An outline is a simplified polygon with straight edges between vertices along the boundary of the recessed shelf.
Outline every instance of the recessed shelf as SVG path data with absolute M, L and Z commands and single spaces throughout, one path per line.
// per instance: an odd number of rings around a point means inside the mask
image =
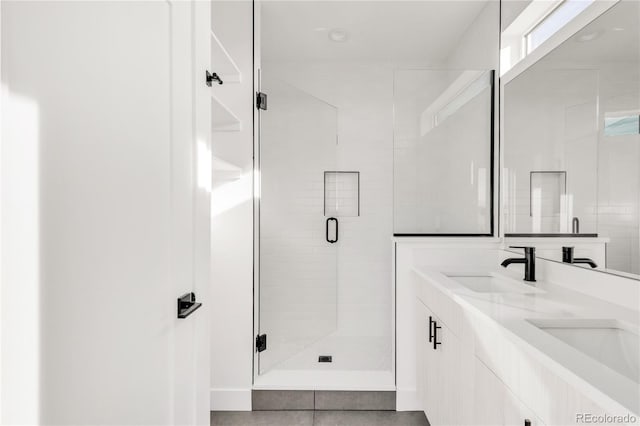
M 241 81 L 241 73 L 238 67 L 213 31 L 211 33 L 211 51 L 212 71 L 218 74 L 224 83 L 236 83 Z
M 242 172 L 241 168 L 214 155 L 212 160 L 213 178 L 214 182 L 221 182 L 240 179 Z
M 234 113 L 212 94 L 211 99 L 212 125 L 212 132 L 233 132 L 240 131 L 242 127 L 241 122 Z

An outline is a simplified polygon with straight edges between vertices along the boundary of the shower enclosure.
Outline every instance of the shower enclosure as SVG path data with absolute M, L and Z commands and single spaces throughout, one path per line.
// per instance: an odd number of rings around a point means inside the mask
M 499 1 L 424 1 L 272 1 L 255 3 L 256 90 L 261 100 L 255 116 L 255 229 L 254 326 L 255 338 L 254 389 L 396 390 L 394 234 L 406 239 L 416 235 L 494 235 L 493 182 L 494 79 L 498 56 Z M 410 383 L 399 392 L 411 391 Z
M 256 267 L 256 351 L 254 375 L 256 388 L 275 388 L 284 386 L 313 389 L 393 389 L 390 296 L 386 329 L 368 328 L 366 324 L 358 324 L 359 311 L 362 307 L 341 304 L 340 300 L 350 300 L 345 291 L 352 291 L 357 276 L 339 290 L 340 272 L 353 273 L 353 265 L 341 265 L 359 243 L 353 239 L 352 226 L 360 216 L 360 172 L 341 169 L 339 160 L 338 108 L 262 70 L 260 91 L 267 95 L 267 108 L 259 111 L 259 133 L 257 150 L 260 195 L 256 202 L 256 243 L 258 247 Z

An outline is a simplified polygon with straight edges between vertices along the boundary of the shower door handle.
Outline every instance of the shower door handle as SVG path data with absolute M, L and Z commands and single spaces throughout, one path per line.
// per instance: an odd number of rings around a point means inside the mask
M 326 241 L 330 243 L 336 243 L 338 240 L 338 227 L 339 227 L 337 218 L 331 217 L 326 220 Z M 330 226 L 329 225 L 333 220 L 335 223 L 335 239 L 330 239 L 329 234 L 329 230 Z

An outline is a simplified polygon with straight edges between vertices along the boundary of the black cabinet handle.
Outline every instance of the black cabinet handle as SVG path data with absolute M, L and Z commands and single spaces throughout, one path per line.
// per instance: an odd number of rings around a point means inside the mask
M 338 227 L 339 229 L 338 219 L 333 217 L 331 217 L 326 220 L 326 241 L 330 243 L 336 243 L 338 240 Z M 335 239 L 330 239 L 329 234 L 329 223 L 331 222 L 334 221 L 335 223 Z
M 442 343 L 437 341 L 438 340 L 437 335 L 437 330 L 442 328 L 439 326 L 437 326 L 437 322 L 435 321 L 433 321 L 433 350 L 436 350 L 438 345 L 439 345 Z
M 180 320 L 186 318 L 202 306 L 202 303 L 197 303 L 195 293 L 191 292 L 183 295 L 177 299 L 177 316 Z
M 433 340 L 433 326 L 434 320 L 433 322 L 432 316 L 429 316 L 429 342 L 431 343 Z

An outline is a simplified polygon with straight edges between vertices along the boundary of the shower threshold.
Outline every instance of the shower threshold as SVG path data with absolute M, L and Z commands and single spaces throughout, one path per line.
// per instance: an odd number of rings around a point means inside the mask
M 391 371 L 380 371 L 360 370 L 356 371 L 338 370 L 273 370 L 259 376 L 255 379 L 253 389 L 260 390 L 340 390 L 363 391 L 396 391 L 394 376 Z

